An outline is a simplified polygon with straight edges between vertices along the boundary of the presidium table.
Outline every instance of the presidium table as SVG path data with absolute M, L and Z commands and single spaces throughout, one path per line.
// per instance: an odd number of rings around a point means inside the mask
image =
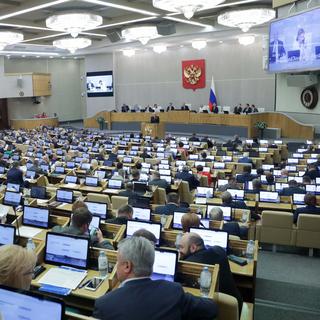
M 21 129 L 33 129 L 37 128 L 41 126 L 55 127 L 59 125 L 59 119 L 56 117 L 49 117 L 45 118 L 41 118 L 21 119 L 11 119 L 10 122 L 10 126 L 11 128 L 16 130 Z
M 281 137 L 286 138 L 313 139 L 315 130 L 313 125 L 301 123 L 283 113 L 277 112 L 265 112 L 246 115 L 224 114 L 216 114 L 198 113 L 186 111 L 170 111 L 157 113 L 160 119 L 160 127 L 152 128 L 152 132 L 156 131 L 159 137 L 163 129 L 167 132 L 196 133 L 206 135 L 227 135 L 231 136 L 237 134 L 241 136 L 250 138 L 259 136 L 259 131 L 255 128 L 255 124 L 260 121 L 266 122 L 268 128 L 274 128 L 281 131 Z M 101 111 L 93 117 L 84 119 L 84 128 L 99 128 L 97 117 L 103 117 L 108 125 L 108 130 L 133 131 L 142 131 L 146 129 L 151 130 L 150 117 L 150 113 L 128 113 Z

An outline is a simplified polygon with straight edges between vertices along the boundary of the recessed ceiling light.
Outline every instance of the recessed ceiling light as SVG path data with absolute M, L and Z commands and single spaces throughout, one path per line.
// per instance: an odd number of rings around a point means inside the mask
M 218 42 L 221 44 L 224 42 L 221 40 Z
M 25 58 L 26 56 L 27 55 L 22 55 L 22 58 Z
M 62 59 L 63 59 L 67 58 L 63 56 Z
M 52 59 L 55 57 L 51 56 L 48 58 Z
M 185 45 L 180 45 L 180 48 L 183 48 L 184 46 Z

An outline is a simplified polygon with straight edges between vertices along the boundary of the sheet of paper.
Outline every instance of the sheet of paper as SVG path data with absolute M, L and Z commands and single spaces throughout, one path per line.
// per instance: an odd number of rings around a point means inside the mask
M 37 204 L 41 205 L 42 204 L 47 204 L 49 200 L 47 199 L 37 199 Z
M 69 183 L 65 185 L 69 188 L 77 188 L 80 186 L 78 184 L 74 183 Z
M 0 204 L 0 220 L 3 216 L 4 218 L 8 213 L 10 208 L 11 207 Z
M 87 274 L 87 271 L 83 270 L 77 270 L 70 268 L 62 267 L 58 267 L 56 268 L 52 268 L 41 277 L 38 282 L 41 284 L 49 285 L 66 288 L 71 289 L 73 290 L 77 288 L 82 281 L 83 281 Z
M 19 233 L 16 234 L 20 234 L 21 237 L 29 238 L 33 238 L 34 237 L 41 232 L 42 232 L 42 229 L 26 226 L 22 226 L 20 227 L 19 228 Z

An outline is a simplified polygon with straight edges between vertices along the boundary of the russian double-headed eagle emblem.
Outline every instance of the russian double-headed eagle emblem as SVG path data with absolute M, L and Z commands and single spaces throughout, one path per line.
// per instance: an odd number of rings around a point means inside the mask
M 202 71 L 200 67 L 192 64 L 191 65 L 186 67 L 184 70 L 184 74 L 186 81 L 192 85 L 194 85 L 198 83 L 202 74 Z

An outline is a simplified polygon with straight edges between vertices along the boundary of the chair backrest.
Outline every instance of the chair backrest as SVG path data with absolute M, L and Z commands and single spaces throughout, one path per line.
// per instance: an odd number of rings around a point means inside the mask
M 201 188 L 202 187 L 208 187 L 208 177 L 206 176 L 201 175 L 199 180 Z
M 42 175 L 37 179 L 37 186 L 47 187 L 45 186 L 49 185 L 49 182 L 46 176 Z
M 291 229 L 293 225 L 293 215 L 291 212 L 271 211 L 266 210 L 262 212 L 262 216 L 261 221 L 263 227 L 268 227 L 285 228 L 289 228 Z
M 190 191 L 189 184 L 187 181 L 181 181 L 179 188 L 180 203 L 181 202 L 187 202 L 185 203 L 191 204 L 193 201 L 193 197 Z
M 298 230 L 303 230 L 308 231 L 319 232 L 320 234 L 320 215 L 310 214 L 300 214 L 298 218 L 297 224 Z
M 127 205 L 128 203 L 128 197 L 116 196 L 112 196 L 111 200 L 112 202 L 112 210 L 117 210 L 124 205 Z
M 89 201 L 93 202 L 106 203 L 109 205 L 111 205 L 111 203 L 109 195 L 100 194 L 94 193 L 88 193 L 87 196 L 86 200 Z
M 219 292 L 214 295 L 214 300 L 218 305 L 219 312 L 217 317 L 216 320 L 237 320 L 239 319 L 239 315 L 238 302 L 236 298 L 232 296 L 222 293 Z
M 158 196 L 158 203 L 156 204 L 160 204 L 162 205 L 166 204 L 166 190 L 163 188 L 157 188 Z

